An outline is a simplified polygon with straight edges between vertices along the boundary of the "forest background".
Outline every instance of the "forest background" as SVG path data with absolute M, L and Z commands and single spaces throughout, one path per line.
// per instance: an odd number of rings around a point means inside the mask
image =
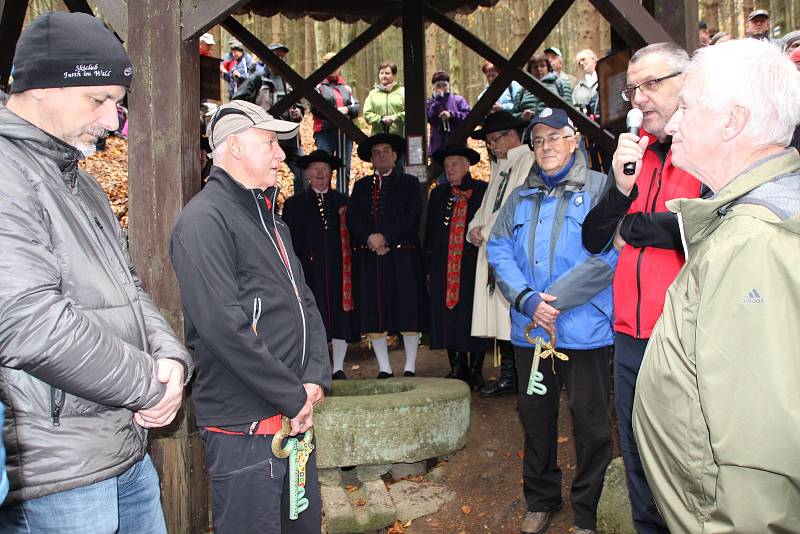
M 307 16 L 293 19 L 280 15 L 265 17 L 249 13 L 235 16 L 248 29 L 265 42 L 282 42 L 290 48 L 288 63 L 300 74 L 306 76 L 320 65 L 320 57 L 329 51 L 338 51 L 369 26 L 363 21 L 348 23 L 335 19 L 317 21 Z M 452 14 L 453 19 L 505 56 L 509 57 L 550 4 L 551 0 L 499 0 L 494 7 L 481 7 L 468 14 Z M 707 22 L 711 35 L 717 31 L 729 32 L 736 37 L 744 37 L 745 16 L 754 9 L 767 9 L 770 13 L 774 39 L 800 27 L 800 0 L 698 0 L 700 20 Z M 437 26 L 429 23 L 426 32 L 426 80 L 434 71 L 443 70 L 450 73 L 453 90 L 465 96 L 473 104 L 486 83 L 481 71 L 483 59 Z M 597 12 L 588 0 L 577 0 L 541 47 L 557 46 L 565 57 L 565 71 L 575 75 L 579 74 L 573 58 L 580 49 L 591 48 L 602 58 L 610 47 L 610 26 Z M 398 63 L 401 84 L 403 56 L 401 34 L 399 26 L 392 26 L 360 52 L 344 66 L 343 75 L 362 103 L 377 81 L 377 67 L 383 60 Z M 62 0 L 30 0 L 26 22 L 47 11 L 66 9 Z M 218 26 L 211 31 L 217 42 L 214 55 L 219 56 L 225 52 L 230 35 Z

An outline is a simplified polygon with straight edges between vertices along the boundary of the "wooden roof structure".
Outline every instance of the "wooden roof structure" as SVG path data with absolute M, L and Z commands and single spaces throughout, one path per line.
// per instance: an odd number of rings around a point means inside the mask
M 167 4 L 162 0 L 93 0 L 128 49 L 134 66 L 134 80 L 129 96 L 129 232 L 131 255 L 147 290 L 178 333 L 183 330 L 179 293 L 167 253 L 170 232 L 180 210 L 200 188 L 199 129 L 200 73 L 196 39 L 214 25 L 220 24 L 292 84 L 294 91 L 274 106 L 272 114 L 279 114 L 300 98 L 306 98 L 316 109 L 359 143 L 366 136 L 313 90 L 318 83 L 394 23 L 402 26 L 407 135 L 419 137 L 426 149 L 425 24 L 433 23 L 500 68 L 500 74 L 474 106 L 463 126 L 451 136 L 451 141 L 462 142 L 513 79 L 550 105 L 566 109 L 580 130 L 605 148 L 614 148 L 614 137 L 552 93 L 522 68 L 529 57 L 538 49 L 575 0 L 555 0 L 508 59 L 447 15 L 496 4 L 496 0 L 177 0 Z M 208 532 L 209 491 L 202 440 L 194 425 L 190 403 L 185 403 L 181 414 L 169 428 L 153 435 L 152 454 L 161 476 L 163 504 L 170 533 Z M 232 16 L 247 11 L 269 16 L 278 13 L 291 17 L 310 15 L 316 19 L 367 20 L 371 26 L 305 79 L 292 69 Z M 589 0 L 611 24 L 613 47 L 636 49 L 653 42 L 672 40 L 692 51 L 697 47 L 697 0 Z M 28 0 L 0 0 L 0 87 L 8 80 L 15 46 L 24 21 Z M 63 0 L 70 10 L 94 14 L 87 0 Z M 424 180 L 425 164 L 409 166 L 409 171 Z

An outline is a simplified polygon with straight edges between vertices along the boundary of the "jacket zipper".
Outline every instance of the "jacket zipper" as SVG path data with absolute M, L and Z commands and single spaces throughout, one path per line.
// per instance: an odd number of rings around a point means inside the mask
M 636 338 L 641 340 L 641 301 L 642 297 L 641 284 L 641 266 L 643 259 L 644 252 L 647 247 L 642 247 L 639 252 L 637 263 L 636 281 L 637 285 L 637 298 L 636 321 Z M 645 205 L 645 209 L 649 208 L 646 204 L 650 203 L 650 196 L 652 192 L 653 181 L 657 183 L 656 191 L 651 203 L 649 213 L 655 213 L 658 195 L 660 191 L 663 165 L 654 170 L 648 190 L 648 197 Z
M 62 412 L 65 399 L 65 392 L 52 386 L 50 388 L 50 401 L 51 415 L 53 426 L 57 427 L 60 426 L 60 416 Z
M 307 327 L 301 299 L 294 276 L 290 268 L 283 263 L 283 255 L 280 248 L 270 233 L 268 228 L 265 223 L 260 206 L 256 197 L 255 193 L 250 190 L 256 203 L 260 221 L 264 230 L 274 247 L 288 275 L 296 297 L 301 316 L 303 333 L 302 344 L 301 366 L 304 365 L 306 350 Z M 277 239 L 280 239 L 275 218 L 274 209 L 272 210 L 272 220 L 275 230 Z M 273 197 L 271 200 L 274 207 L 275 193 L 273 189 Z M 286 260 L 289 261 L 288 254 Z

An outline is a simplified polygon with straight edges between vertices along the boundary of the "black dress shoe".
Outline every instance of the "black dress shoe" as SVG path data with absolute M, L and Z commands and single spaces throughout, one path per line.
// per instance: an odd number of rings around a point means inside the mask
M 509 379 L 501 378 L 492 384 L 488 384 L 480 390 L 480 397 L 492 397 L 507 394 L 517 393 L 517 382 L 516 377 Z
M 405 370 L 403 374 L 404 377 L 414 377 L 416 376 L 414 372 Z
M 335 380 L 347 380 L 346 374 L 345 374 L 343 370 L 339 370 L 334 373 L 333 372 L 332 379 Z
M 389 373 L 381 371 L 380 371 L 378 375 L 377 374 L 377 379 L 385 379 L 392 378 L 394 377 L 393 373 Z

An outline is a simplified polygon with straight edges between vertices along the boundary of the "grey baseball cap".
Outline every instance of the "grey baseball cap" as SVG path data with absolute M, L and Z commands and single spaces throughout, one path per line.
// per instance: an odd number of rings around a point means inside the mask
M 756 9 L 749 14 L 747 18 L 747 21 L 751 21 L 755 18 L 760 17 L 764 17 L 769 18 L 769 13 L 767 10 L 763 9 Z
M 299 123 L 276 119 L 259 106 L 243 100 L 235 100 L 220 107 L 216 112 L 208 125 L 206 134 L 212 151 L 218 146 L 223 143 L 228 136 L 244 132 L 250 128 L 255 128 L 275 132 L 279 140 L 291 139 L 296 136 L 299 128 Z

